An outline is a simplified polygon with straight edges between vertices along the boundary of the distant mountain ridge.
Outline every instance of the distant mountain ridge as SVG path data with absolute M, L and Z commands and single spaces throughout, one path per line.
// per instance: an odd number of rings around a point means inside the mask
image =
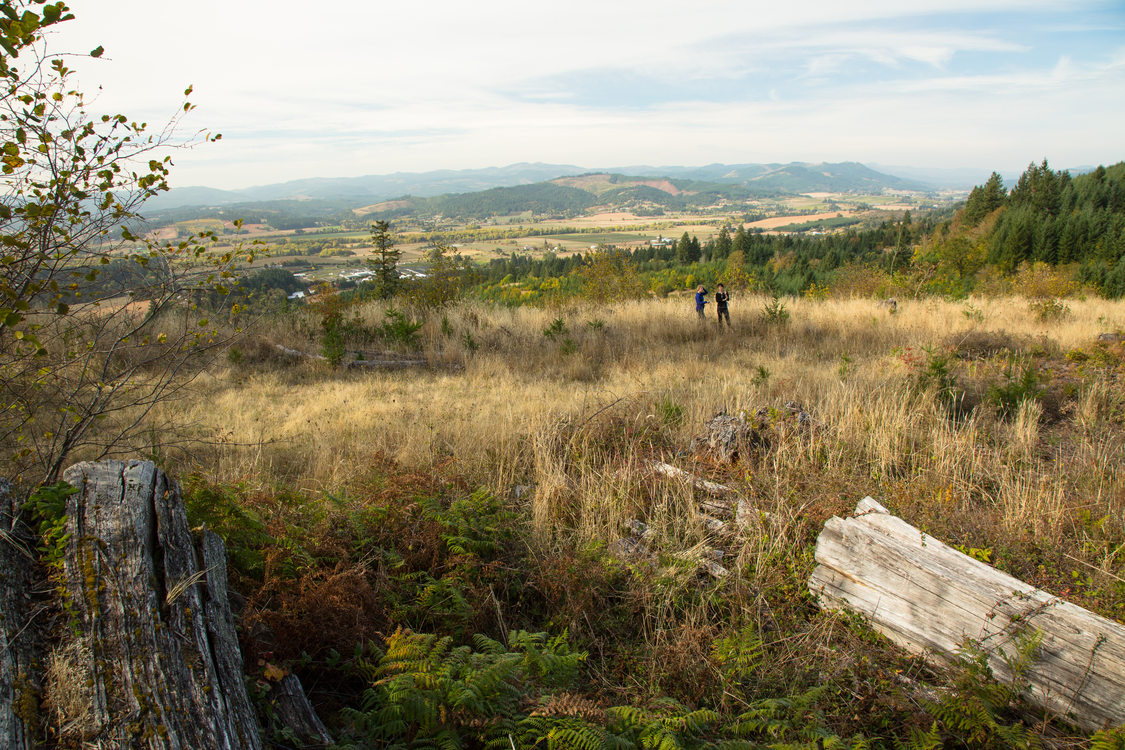
M 474 192 L 493 188 L 536 183 L 585 171 L 579 166 L 536 163 L 518 163 L 503 167 L 457 170 L 440 170 L 416 173 L 403 172 L 347 178 L 307 178 L 234 190 L 222 190 L 205 187 L 174 188 L 168 193 L 151 200 L 149 208 L 159 211 L 187 206 L 218 205 L 283 200 L 303 200 L 312 199 L 353 201 L 358 205 L 411 195 L 429 197 L 450 193 Z
M 749 188 L 797 193 L 816 192 L 877 192 L 885 189 L 927 191 L 933 186 L 917 179 L 909 179 L 877 171 L 857 162 L 821 163 L 792 162 L 787 164 L 713 164 L 700 167 L 657 167 L 639 166 L 623 168 L 617 171 L 636 175 L 676 177 L 704 181 L 742 185 Z
M 354 206 L 368 205 L 409 196 L 427 198 L 548 182 L 559 178 L 587 174 L 610 174 L 694 181 L 714 185 L 742 186 L 756 193 L 849 192 L 896 190 L 929 190 L 930 186 L 922 182 L 882 173 L 855 162 L 813 164 L 794 162 L 787 164 L 712 164 L 699 167 L 665 167 L 637 166 L 592 170 L 572 165 L 525 163 L 481 169 L 445 170 L 417 173 L 397 173 L 349 178 L 309 178 L 236 190 L 222 190 L 199 186 L 176 188 L 151 200 L 147 207 L 151 211 L 161 211 L 190 206 L 215 206 L 284 200 L 345 201 Z

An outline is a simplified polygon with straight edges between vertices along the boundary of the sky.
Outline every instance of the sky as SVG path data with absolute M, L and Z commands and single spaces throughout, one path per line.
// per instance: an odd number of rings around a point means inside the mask
M 172 186 L 200 185 L 230 189 L 310 177 L 342 177 L 543 162 L 587 167 L 839 161 L 1016 172 L 1045 158 L 1057 169 L 1125 160 L 1125 3 L 1120 0 L 831 0 L 692 0 L 571 0 L 567 3 L 341 0 L 325 5 L 284 0 L 69 0 L 75 16 L 46 40 L 51 53 L 106 48 L 103 58 L 71 61 L 93 110 L 163 124 L 180 108 L 187 85 L 196 108 L 177 125 L 184 139 L 202 130 L 223 134 L 220 141 L 173 152 Z

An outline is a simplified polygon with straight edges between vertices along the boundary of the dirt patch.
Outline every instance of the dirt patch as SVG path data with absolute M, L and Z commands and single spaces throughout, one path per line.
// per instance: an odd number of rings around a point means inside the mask
M 630 187 L 640 185 L 652 187 L 672 195 L 679 195 L 684 193 L 667 179 L 635 180 L 630 179 L 622 180 L 605 173 L 560 178 L 552 181 L 556 184 L 585 190 L 600 193 L 616 188 Z
M 639 181 L 634 184 L 652 187 L 672 195 L 680 195 L 686 192 L 681 190 L 667 180 L 648 180 L 646 181 Z
M 391 200 L 353 209 L 353 213 L 357 215 L 365 215 L 371 213 L 396 210 L 408 208 L 411 206 L 411 202 L 407 200 Z
M 834 218 L 842 214 L 846 216 L 852 213 L 847 211 L 831 211 L 822 213 L 794 216 L 778 216 L 744 224 L 747 229 L 758 228 L 767 230 L 791 224 L 802 223 L 824 219 Z

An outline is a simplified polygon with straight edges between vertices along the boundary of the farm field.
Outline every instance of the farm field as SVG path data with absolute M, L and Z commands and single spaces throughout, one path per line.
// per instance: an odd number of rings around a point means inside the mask
M 769 232 L 780 226 L 851 214 L 855 205 L 870 205 L 869 201 L 886 201 L 886 197 L 825 193 L 816 193 L 771 202 L 761 210 L 777 215 L 747 222 L 734 215 L 702 218 L 696 213 L 669 213 L 658 216 L 640 216 L 627 212 L 600 212 L 564 219 L 548 219 L 527 214 L 493 218 L 486 225 L 464 222 L 449 222 L 439 233 L 457 238 L 446 243 L 474 262 L 486 262 L 497 255 L 496 251 L 542 254 L 544 239 L 560 254 L 583 253 L 598 244 L 612 244 L 622 247 L 639 247 L 664 236 L 678 239 L 685 231 L 705 242 L 716 235 L 723 223 Z M 310 227 L 306 230 L 275 230 L 264 224 L 245 224 L 236 236 L 232 222 L 216 219 L 197 219 L 181 222 L 158 231 L 155 236 L 166 240 L 180 234 L 204 230 L 232 235 L 229 241 L 260 242 L 277 258 L 287 257 L 290 246 L 300 247 L 313 243 L 333 243 L 352 252 L 357 258 L 366 259 L 371 252 L 369 231 L 354 229 L 325 230 Z M 419 230 L 411 220 L 397 225 L 404 262 L 416 262 L 422 258 L 430 242 L 418 240 Z M 534 231 L 525 236 L 506 236 L 501 240 L 488 235 L 498 229 L 518 231 L 522 226 Z M 909 209 L 912 203 L 882 205 L 888 217 Z

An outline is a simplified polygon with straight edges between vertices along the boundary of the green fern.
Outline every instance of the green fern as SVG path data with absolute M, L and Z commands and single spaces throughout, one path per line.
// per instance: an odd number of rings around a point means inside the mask
M 1018 720 L 1009 724 L 1005 715 L 1028 687 L 1026 672 L 1035 659 L 1042 637 L 1038 631 L 1029 631 L 1017 635 L 1013 642 L 1016 647 L 1012 654 L 1000 653 L 1013 674 L 1013 679 L 1007 684 L 994 680 L 987 653 L 972 643 L 959 655 L 953 688 L 936 701 L 926 703 L 924 707 L 936 720 L 930 734 L 917 738 L 924 743 L 913 747 L 934 747 L 933 737 L 935 732 L 943 739 L 942 745 L 955 742 L 976 748 L 998 748 L 1020 750 L 1036 750 L 1041 746 L 1038 737 Z
M 751 676 L 761 661 L 763 654 L 763 644 L 753 627 L 746 627 L 728 636 L 716 639 L 712 648 L 712 657 L 717 664 L 723 676 L 730 682 L 739 682 Z
M 565 638 L 517 631 L 510 636 L 507 650 L 498 642 L 480 635 L 474 638 L 476 650 L 466 646 L 454 646 L 451 638 L 414 633 L 400 629 L 386 639 L 386 650 L 379 656 L 377 665 L 364 665 L 363 672 L 374 676 L 371 686 L 364 694 L 361 708 L 342 711 L 354 743 L 345 747 L 360 748 L 388 746 L 458 748 L 464 744 L 494 748 L 510 747 L 516 737 L 531 737 L 535 727 L 525 726 L 527 701 L 548 685 L 569 685 L 577 674 L 578 665 L 586 658 L 583 652 L 571 652 Z M 542 733 L 532 744 L 550 741 L 552 726 L 542 726 Z
M 651 711 L 631 706 L 622 706 L 611 708 L 607 712 L 611 718 L 609 729 L 637 747 L 647 750 L 690 750 L 709 746 L 708 735 L 719 727 L 720 717 L 713 711 L 705 709 L 692 711 L 670 699 L 662 699 L 655 702 Z
M 1116 728 L 1100 731 L 1095 733 L 1091 738 L 1090 750 L 1125 750 L 1125 726 L 1120 726 Z
M 821 685 L 799 694 L 783 698 L 761 699 L 751 703 L 747 710 L 737 716 L 731 727 L 731 731 L 740 738 L 769 740 L 778 743 L 796 743 L 787 745 L 779 744 L 776 747 L 803 747 L 805 743 L 813 742 L 818 747 L 827 746 L 845 747 L 844 741 L 825 729 L 826 719 L 818 705 L 828 690 L 828 685 Z M 850 746 L 865 745 L 863 738 L 852 738 Z
M 41 541 L 40 551 L 45 562 L 52 568 L 60 568 L 70 536 L 67 530 L 68 517 L 66 513 L 67 498 L 80 490 L 64 482 L 59 482 L 55 484 L 40 486 L 30 495 L 24 507 L 30 512 L 36 523 Z
M 436 521 L 444 527 L 442 538 L 450 552 L 457 555 L 473 556 L 489 559 L 501 550 L 504 544 L 511 536 L 512 516 L 501 501 L 486 490 L 481 489 L 464 498 L 453 501 L 448 507 L 443 507 L 439 500 L 435 499 L 423 501 L 423 511 L 428 520 Z

